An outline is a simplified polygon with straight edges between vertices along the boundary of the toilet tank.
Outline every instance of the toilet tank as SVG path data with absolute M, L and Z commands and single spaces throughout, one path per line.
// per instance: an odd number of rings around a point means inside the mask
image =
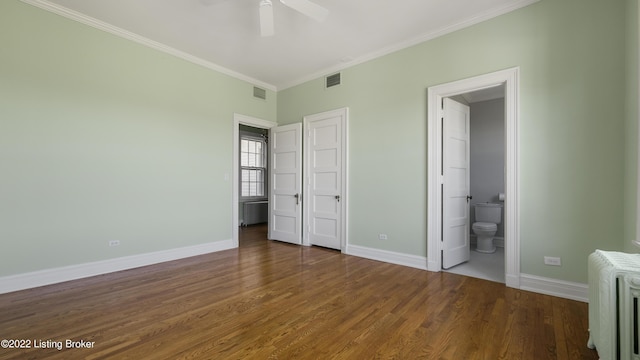
M 502 206 L 501 204 L 487 203 L 476 203 L 475 206 L 475 222 L 485 222 L 498 224 L 501 223 L 501 214 Z

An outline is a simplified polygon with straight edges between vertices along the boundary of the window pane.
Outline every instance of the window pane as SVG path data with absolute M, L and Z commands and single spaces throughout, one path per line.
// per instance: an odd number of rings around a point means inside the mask
M 256 196 L 265 196 L 266 192 L 264 183 L 266 171 L 265 166 L 265 151 L 267 150 L 265 140 L 243 138 L 241 142 L 240 164 L 242 168 L 240 173 L 241 177 L 241 184 L 240 190 L 241 196 L 247 197 Z

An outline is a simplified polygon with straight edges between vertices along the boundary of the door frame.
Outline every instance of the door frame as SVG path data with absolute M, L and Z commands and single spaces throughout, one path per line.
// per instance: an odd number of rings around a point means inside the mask
M 437 272 L 442 271 L 442 215 L 440 209 L 442 208 L 441 187 L 443 180 L 439 170 L 442 165 L 442 128 L 440 120 L 442 111 L 440 105 L 443 98 L 462 94 L 505 84 L 505 200 L 504 210 L 505 230 L 505 284 L 509 287 L 520 288 L 520 259 L 519 168 L 519 66 L 508 69 L 434 86 L 428 88 L 428 108 L 427 131 L 428 135 L 427 162 L 427 270 Z
M 234 113 L 233 122 L 234 120 L 233 131 L 232 180 L 232 241 L 233 247 L 239 247 L 239 220 L 238 216 L 239 210 L 239 192 L 240 150 L 239 152 L 240 142 L 239 138 L 240 134 L 240 125 L 245 125 L 265 129 L 269 129 L 278 125 L 277 123 L 270 121 L 245 115 Z
M 349 114 L 349 108 L 346 107 L 315 114 L 303 116 L 303 198 L 310 194 L 309 188 L 311 180 L 309 176 L 310 172 L 311 157 L 309 145 L 309 124 L 315 121 L 320 121 L 328 118 L 337 116 L 342 117 L 341 127 L 342 135 L 341 144 L 342 150 L 341 167 L 342 176 L 340 180 L 342 183 L 342 191 L 340 204 L 341 208 L 341 226 L 340 230 L 341 242 L 341 252 L 345 254 L 348 244 L 348 205 L 349 201 L 348 164 L 348 152 L 349 136 L 348 132 Z M 311 246 L 309 235 L 310 210 L 308 206 L 310 202 L 303 199 L 303 245 L 307 246 Z

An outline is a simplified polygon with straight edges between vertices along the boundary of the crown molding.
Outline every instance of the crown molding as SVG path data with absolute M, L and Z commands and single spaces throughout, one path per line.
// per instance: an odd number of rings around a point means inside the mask
M 277 91 L 276 86 L 264 82 L 234 71 L 211 62 L 158 42 L 139 35 L 91 17 L 45 0 L 19 0 L 25 3 L 64 17 L 123 38 L 174 56 L 187 61 L 235 78 L 273 91 Z
M 525 7 L 540 1 L 541 0 L 521 0 L 505 6 L 476 15 L 454 24 L 437 29 L 405 41 L 390 46 L 346 62 L 320 70 L 292 81 L 276 85 L 264 82 L 232 70 L 150 39 L 53 3 L 47 0 L 19 0 L 23 2 L 67 18 L 163 52 L 201 66 L 272 91 L 284 90 L 325 76 L 378 58 L 419 44 L 445 35 Z
M 278 90 L 284 90 L 304 83 L 313 80 L 324 77 L 328 74 L 334 73 L 384 56 L 454 32 L 508 13 L 533 4 L 541 0 L 522 0 L 517 2 L 473 16 L 457 23 L 437 29 L 413 38 L 382 49 L 357 58 L 353 60 L 319 71 L 291 82 L 282 84 L 278 86 Z

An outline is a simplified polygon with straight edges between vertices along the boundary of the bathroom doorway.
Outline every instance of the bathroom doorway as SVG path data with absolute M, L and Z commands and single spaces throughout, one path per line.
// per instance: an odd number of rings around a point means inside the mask
M 485 249 L 478 248 L 478 237 L 472 229 L 472 225 L 478 221 L 475 217 L 475 204 L 491 203 L 499 205 L 501 211 L 504 200 L 505 136 L 505 120 L 504 83 L 503 85 L 462 94 L 448 98 L 469 109 L 468 144 L 468 197 L 466 202 L 468 221 L 464 230 L 469 238 L 467 257 L 465 261 L 446 269 L 446 257 L 443 255 L 443 271 L 503 283 L 505 282 L 504 230 L 504 217 L 502 212 L 489 248 Z M 444 214 L 444 224 L 448 222 Z M 445 159 L 451 157 L 445 155 Z
M 520 288 L 519 220 L 518 211 L 519 196 L 518 185 L 518 125 L 519 121 L 518 110 L 518 91 L 519 69 L 513 68 L 488 74 L 431 87 L 428 90 L 428 181 L 427 185 L 428 221 L 427 248 L 428 270 L 437 272 L 442 271 L 443 249 L 443 185 L 446 180 L 442 173 L 443 165 L 443 111 L 442 106 L 444 99 L 485 94 L 491 89 L 503 92 L 504 128 L 504 201 L 503 213 L 504 219 L 504 260 L 503 281 L 508 287 Z

